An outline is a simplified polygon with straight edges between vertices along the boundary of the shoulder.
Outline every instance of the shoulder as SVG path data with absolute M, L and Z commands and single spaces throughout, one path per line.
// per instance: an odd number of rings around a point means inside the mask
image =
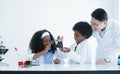
M 70 45 L 70 48 L 76 46 L 78 44 L 74 43 Z
M 79 45 L 85 46 L 83 45 L 88 45 L 88 40 L 86 39 L 82 41 Z
M 112 29 L 114 27 L 115 28 L 119 28 L 120 27 L 120 23 L 118 21 L 111 19 L 109 20 L 107 21 L 109 22 L 107 22 L 110 27 L 111 25 Z
M 111 31 L 112 33 L 116 33 L 120 32 L 120 23 L 118 21 L 111 19 L 107 21 L 107 29 Z
M 88 42 L 86 38 L 85 40 L 78 44 L 78 48 L 83 48 L 86 47 L 84 48 L 88 47 Z

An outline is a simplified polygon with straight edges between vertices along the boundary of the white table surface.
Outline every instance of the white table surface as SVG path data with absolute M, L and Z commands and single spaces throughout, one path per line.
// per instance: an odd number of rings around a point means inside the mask
M 22 68 L 14 65 L 4 66 L 0 66 L 0 71 L 107 71 L 111 70 L 114 71 L 112 70 L 119 71 L 120 71 L 120 66 L 116 65 L 90 65 L 84 64 L 86 65 L 72 64 L 42 64 L 39 66 L 33 66 L 26 68 Z

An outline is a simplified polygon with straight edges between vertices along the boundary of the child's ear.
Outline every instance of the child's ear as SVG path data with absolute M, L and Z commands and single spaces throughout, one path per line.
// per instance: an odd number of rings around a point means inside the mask
M 105 26 L 107 23 L 107 21 L 102 22 L 104 23 Z

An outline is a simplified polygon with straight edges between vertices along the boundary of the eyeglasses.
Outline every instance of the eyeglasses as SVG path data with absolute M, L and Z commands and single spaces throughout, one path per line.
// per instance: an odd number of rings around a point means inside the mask
M 99 25 L 95 23 L 92 23 L 90 22 L 91 25 L 94 26 L 98 27 Z

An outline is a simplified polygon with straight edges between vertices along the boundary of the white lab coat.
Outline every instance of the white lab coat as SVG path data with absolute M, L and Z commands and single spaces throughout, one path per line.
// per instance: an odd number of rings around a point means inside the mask
M 117 63 L 117 55 L 120 54 L 119 52 L 120 50 L 120 23 L 119 25 L 116 21 L 112 20 L 108 20 L 106 29 L 104 30 L 106 30 L 102 38 L 99 33 L 94 31 L 93 34 L 94 37 L 96 37 L 98 43 L 98 47 L 96 49 L 96 61 L 99 59 L 107 59 L 107 60 L 111 62 L 109 63 Z
M 60 60 L 60 64 L 65 64 L 65 63 L 64 59 L 67 58 L 67 54 L 69 53 L 65 53 L 58 48 L 57 49 L 53 57 L 53 61 L 52 61 L 54 65 L 54 62 L 53 62 L 56 58 Z
M 70 46 L 71 50 L 68 54 L 67 57 L 69 58 L 69 61 L 68 61 L 69 64 L 90 64 L 91 63 L 91 48 L 89 46 L 87 41 L 87 39 L 83 41 L 77 45 L 77 43 L 74 43 L 73 45 Z M 76 51 L 74 51 L 75 50 L 75 47 L 76 47 Z M 77 46 L 77 47 L 76 46 Z
M 75 43 L 70 46 L 71 51 L 69 52 L 63 53 L 65 52 L 63 52 L 58 49 L 57 50 L 54 56 L 54 59 L 53 60 L 57 58 L 60 60 L 61 64 L 64 64 L 65 63 L 64 59 L 67 58 L 68 58 L 68 64 L 90 64 L 91 62 L 91 50 L 87 42 L 87 40 L 85 40 L 80 43 L 78 45 Z M 76 46 L 77 45 L 77 47 L 75 52 L 74 50 Z

